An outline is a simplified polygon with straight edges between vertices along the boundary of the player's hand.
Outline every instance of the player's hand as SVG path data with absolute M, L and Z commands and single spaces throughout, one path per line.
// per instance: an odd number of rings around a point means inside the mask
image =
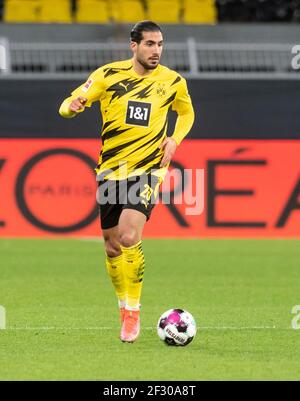
M 78 113 L 84 110 L 87 99 L 83 97 L 79 97 L 75 99 L 70 103 L 69 110 L 73 112 L 74 113 Z
M 161 145 L 158 147 L 164 151 L 164 153 L 163 158 L 162 158 L 160 166 L 161 168 L 166 166 L 171 160 L 176 151 L 177 145 L 176 141 L 171 137 L 166 137 L 168 138 L 165 138 Z

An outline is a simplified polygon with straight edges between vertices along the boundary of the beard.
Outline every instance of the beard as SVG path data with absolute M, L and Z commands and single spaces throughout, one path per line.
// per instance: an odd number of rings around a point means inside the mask
M 156 63 L 156 60 L 155 62 L 156 64 L 155 65 L 147 63 L 146 61 L 139 58 L 137 58 L 137 61 L 142 65 L 145 70 L 152 70 L 154 69 L 158 66 L 159 62 L 159 58 Z

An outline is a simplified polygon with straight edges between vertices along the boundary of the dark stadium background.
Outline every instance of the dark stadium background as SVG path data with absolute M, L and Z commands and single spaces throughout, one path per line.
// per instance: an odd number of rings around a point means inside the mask
M 300 249 L 300 139 L 299 108 L 300 79 L 300 0 L 0 0 L 0 150 L 0 380 L 96 380 L 97 396 L 101 393 L 99 381 L 177 381 L 220 380 L 300 380 L 300 328 L 299 271 Z M 60 103 L 98 67 L 109 62 L 130 57 L 129 32 L 134 23 L 145 18 L 155 20 L 163 28 L 165 43 L 163 63 L 186 77 L 196 116 L 192 130 L 177 150 L 171 165 L 171 169 L 199 171 L 204 174 L 174 184 L 169 204 L 156 207 L 142 237 L 146 263 L 142 303 L 142 333 L 137 343 L 129 346 L 120 342 L 117 304 L 105 267 L 105 256 L 95 196 L 96 184 L 94 171 L 101 144 L 99 135 L 102 123 L 98 103 L 74 119 L 66 120 L 58 115 Z M 166 347 L 156 335 L 158 317 L 169 308 L 184 308 L 194 316 L 198 329 L 197 335 L 188 347 Z M 176 204 L 184 189 L 193 190 L 196 183 L 201 185 L 195 199 L 205 204 L 200 214 L 187 214 L 190 204 Z M 170 113 L 169 135 L 174 127 L 175 115 Z

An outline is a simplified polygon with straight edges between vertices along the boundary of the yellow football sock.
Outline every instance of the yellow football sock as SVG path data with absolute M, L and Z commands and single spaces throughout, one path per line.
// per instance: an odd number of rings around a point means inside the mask
M 119 301 L 119 305 L 125 304 L 126 296 L 126 284 L 124 272 L 124 261 L 123 254 L 120 255 L 116 257 L 110 257 L 106 255 L 106 265 L 107 271 L 110 277 Z
M 138 310 L 140 306 L 140 301 L 144 271 L 145 263 L 144 259 L 144 255 L 142 249 L 141 241 L 133 246 L 129 247 L 125 247 L 121 246 L 122 251 L 124 256 L 124 270 L 126 282 L 127 294 L 126 301 L 126 305 L 129 309 Z

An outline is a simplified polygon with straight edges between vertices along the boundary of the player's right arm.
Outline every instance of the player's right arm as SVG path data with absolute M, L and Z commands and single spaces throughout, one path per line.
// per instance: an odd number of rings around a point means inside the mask
M 70 118 L 74 117 L 85 110 L 85 107 L 90 107 L 95 101 L 99 101 L 104 90 L 104 78 L 102 69 L 100 68 L 91 74 L 87 81 L 72 92 L 71 96 L 64 100 L 60 107 L 59 112 L 60 115 L 65 118 Z
M 64 100 L 60 107 L 59 112 L 60 115 L 65 118 L 70 118 L 74 117 L 79 113 L 83 111 L 84 111 L 87 100 L 86 98 L 80 96 L 74 99 L 70 97 Z

